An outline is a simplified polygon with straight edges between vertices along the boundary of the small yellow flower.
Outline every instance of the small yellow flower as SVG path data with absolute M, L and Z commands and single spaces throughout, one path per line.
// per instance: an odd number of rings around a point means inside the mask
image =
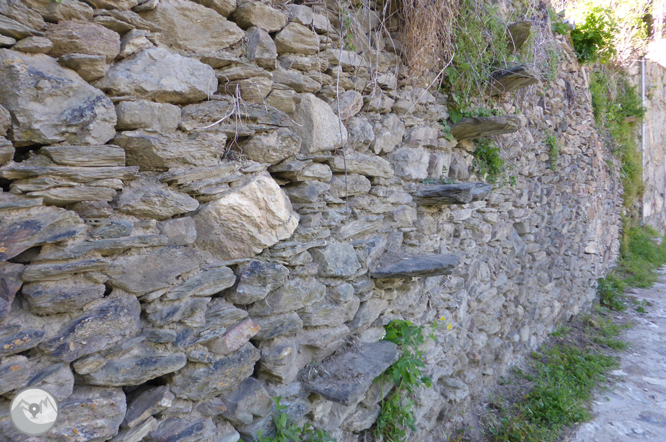
M 451 330 L 452 326 L 452 324 L 448 324 L 447 326 L 447 330 Z
M 440 321 L 444 321 L 445 319 L 445 318 L 443 315 L 440 319 Z

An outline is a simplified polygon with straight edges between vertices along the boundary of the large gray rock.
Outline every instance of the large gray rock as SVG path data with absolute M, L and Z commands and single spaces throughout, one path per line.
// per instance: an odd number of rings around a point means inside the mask
M 53 47 L 53 43 L 49 39 L 42 37 L 29 37 L 21 40 L 13 46 L 13 50 L 22 52 L 35 54 L 36 53 L 48 53 Z
M 160 386 L 158 387 L 149 388 L 135 396 L 129 403 L 123 426 L 133 428 L 150 417 L 170 407 L 175 397 L 169 390 L 167 386 Z
M 105 56 L 101 55 L 92 55 L 71 53 L 62 56 L 57 60 L 61 65 L 75 71 L 85 80 L 89 82 L 102 78 L 107 73 L 109 66 L 106 62 Z
M 417 181 L 421 181 L 428 177 L 428 169 L 430 158 L 430 154 L 423 147 L 418 148 L 401 148 L 394 151 L 390 156 L 390 161 L 393 166 L 396 175 L 404 179 Z
M 261 163 L 275 164 L 298 153 L 301 147 L 301 138 L 293 132 L 285 128 L 278 128 L 280 129 L 257 134 L 240 143 L 239 146 L 242 150 L 243 154 L 252 160 Z
M 218 440 L 216 432 L 216 427 L 210 418 L 206 419 L 197 419 L 196 417 L 186 418 L 180 418 L 170 417 L 160 422 L 159 427 L 148 435 L 144 440 L 147 442 L 184 442 L 207 441 Z
M 296 54 L 313 55 L 319 52 L 319 42 L 317 34 L 306 27 L 297 23 L 291 22 L 275 36 L 275 41 L 278 53 L 279 54 L 291 53 Z
M 283 313 L 297 310 L 321 300 L 324 296 L 326 291 L 326 287 L 313 278 L 307 279 L 294 279 L 290 280 L 280 287 L 272 291 L 267 297 L 251 306 L 248 311 L 250 315 L 257 316 L 265 316 Z
M 104 144 L 115 135 L 116 114 L 112 103 L 103 93 L 84 82 L 75 72 L 63 68 L 52 58 L 42 54 L 30 55 L 4 49 L 0 49 L 0 83 L 6 86 L 4 93 L 0 95 L 0 104 L 10 111 L 14 123 L 12 133 L 14 146 L 24 146 L 36 144 L 55 144 L 63 141 L 72 144 Z
M 237 0 L 192 0 L 196 3 L 201 4 L 214 10 L 225 17 L 227 17 L 234 12 L 237 6 Z
M 105 292 L 105 286 L 102 284 L 98 284 L 84 278 L 78 276 L 58 281 L 41 282 L 29 283 L 24 285 L 22 291 L 23 296 L 27 303 L 26 309 L 37 314 L 50 314 L 71 312 L 79 310 L 85 305 L 103 296 Z
M 24 3 L 19 0 L 4 0 L 0 2 L 0 14 L 1 14 L 22 24 L 30 28 L 41 31 L 46 28 L 45 22 L 40 14 L 28 8 Z
M 180 132 L 166 134 L 143 130 L 121 132 L 117 135 L 113 142 L 125 149 L 128 166 L 139 166 L 142 171 L 153 170 L 164 170 L 174 167 L 193 166 L 204 167 L 217 165 L 225 147 L 226 137 L 225 133 L 204 133 L 194 134 L 189 136 Z
M 31 375 L 30 364 L 28 360 L 25 356 L 11 356 L 2 359 L 0 363 L 0 394 L 4 394 L 21 387 L 23 385 L 28 381 Z
M 289 313 L 253 318 L 253 321 L 260 326 L 260 331 L 254 336 L 253 340 L 269 340 L 281 336 L 294 333 L 303 328 L 303 322 L 297 313 L 293 312 L 289 312 Z
M 340 354 L 334 356 L 323 362 L 318 370 L 320 376 L 314 377 L 306 376 L 303 380 L 304 387 L 309 391 L 319 394 L 328 400 L 348 406 L 356 403 L 368 391 L 376 377 L 383 373 L 389 366 L 399 359 L 399 351 L 398 346 L 386 340 L 374 343 L 360 343 Z
M 40 330 L 28 329 L 21 329 L 13 333 L 0 335 L 0 358 L 1 358 L 28 350 L 36 346 L 44 340 L 45 332 Z M 20 328 L 17 325 L 16 328 Z
M 138 300 L 133 296 L 124 296 L 117 298 L 109 298 L 101 299 L 87 309 L 86 313 L 74 319 L 62 327 L 56 336 L 41 343 L 37 348 L 52 357 L 69 362 L 113 345 L 137 334 L 139 330 L 139 317 L 141 310 Z
M 0 294 L 0 324 L 9 313 L 16 294 L 21 287 L 22 283 L 22 277 L 24 270 L 24 266 L 21 264 L 10 263 L 5 261 L 6 262 L 0 262 L 0 287 L 4 287 Z
M 292 124 L 292 130 L 302 138 L 302 150 L 304 154 L 309 154 L 324 151 L 330 151 L 338 148 L 347 142 L 347 131 L 345 127 L 339 123 L 338 118 L 327 103 L 320 99 L 309 93 L 301 94 L 301 101 L 293 115 L 293 119 L 296 124 Z
M 141 3 L 139 0 L 85 0 L 90 4 L 96 9 L 110 9 L 125 10 L 129 10 Z
M 460 262 L 460 258 L 454 255 L 440 254 L 442 255 L 426 255 L 405 257 L 389 264 L 382 263 L 380 267 L 370 272 L 370 274 L 374 279 L 397 278 L 420 277 L 426 277 L 451 274 Z
M 448 184 L 424 186 L 413 194 L 414 201 L 419 205 L 466 204 L 475 201 L 481 200 L 488 196 L 492 189 L 492 185 L 484 183 L 461 183 L 459 184 Z
M 50 0 L 22 0 L 25 5 L 33 11 L 38 13 L 48 22 L 56 23 L 67 20 L 81 20 L 86 21 L 93 19 L 93 8 L 86 4 L 77 0 L 64 0 L 57 2 Z
M 140 217 L 146 217 L 160 220 L 170 218 L 176 215 L 194 211 L 199 207 L 199 202 L 193 198 L 183 193 L 173 191 L 165 185 L 161 183 L 140 182 L 131 187 L 125 187 L 122 193 L 115 204 L 118 211 Z
M 180 353 L 169 354 L 155 353 L 143 350 L 140 355 L 136 355 L 122 356 L 118 358 L 107 358 L 106 364 L 100 369 L 91 373 L 83 375 L 81 379 L 85 384 L 103 386 L 118 386 L 116 387 L 139 385 L 149 380 L 178 370 L 184 366 L 187 362 L 186 354 Z
M 293 211 L 290 201 L 274 180 L 267 174 L 260 174 L 242 186 L 234 189 L 220 198 L 204 205 L 194 217 L 198 234 L 196 245 L 222 259 L 233 259 L 250 257 L 282 240 L 289 238 L 298 225 L 299 216 Z
M 75 237 L 86 230 L 86 226 L 78 216 L 73 212 L 51 207 L 34 207 L 27 210 L 22 211 L 10 217 L 3 217 L 0 221 L 0 242 L 3 246 L 0 252 L 0 261 L 5 261 L 32 247 L 44 244 L 54 243 Z
M 35 30 L 17 21 L 7 17 L 0 15 L 0 35 L 4 35 L 4 36 L 19 40 L 28 37 L 38 35 L 43 35 L 43 33 Z
M 94 167 L 113 167 L 125 165 L 125 154 L 124 150 L 112 145 L 90 145 L 86 146 L 59 145 L 41 148 L 40 153 L 48 156 L 51 160 L 57 164 L 65 166 Z
M 344 173 L 344 172 L 368 176 L 385 178 L 389 179 L 393 177 L 394 173 L 393 169 L 388 161 L 378 156 L 363 154 L 351 151 L 344 156 L 338 155 L 331 158 L 328 163 L 333 172 Z
M 288 20 L 287 15 L 277 9 L 273 8 L 269 5 L 253 1 L 242 1 L 233 14 L 232 18 L 241 28 L 246 29 L 256 27 L 270 33 L 278 31 L 285 27 Z
M 353 246 L 348 243 L 334 243 L 320 249 L 312 249 L 310 252 L 315 260 L 319 265 L 319 275 L 325 277 L 346 277 L 354 275 L 361 267 L 357 257 Z
M 238 26 L 213 10 L 189 1 L 167 0 L 162 0 L 156 9 L 141 14 L 143 18 L 156 24 L 162 29 L 165 43 L 175 49 L 193 53 L 223 49 L 241 40 L 245 34 Z
M 248 60 L 253 62 L 259 66 L 268 69 L 274 69 L 276 65 L 277 51 L 274 41 L 265 30 L 256 27 L 252 27 L 246 32 L 246 37 L 248 41 L 247 52 Z
M 61 21 L 57 25 L 49 27 L 47 35 L 53 46 L 48 54 L 56 58 L 68 54 L 74 53 L 92 55 L 104 56 L 108 64 L 112 62 L 120 52 L 120 36 L 115 32 L 95 23 L 76 21 Z
M 465 118 L 451 127 L 451 131 L 454 137 L 458 140 L 463 140 L 472 139 L 516 132 L 526 125 L 527 121 L 524 116 L 516 115 L 507 115 L 495 117 L 485 117 Z
M 8 110 L 1 106 L 0 107 L 0 137 L 4 137 L 11 126 L 11 115 Z
M 162 299 L 167 300 L 174 300 L 183 299 L 192 296 L 211 296 L 220 292 L 234 285 L 236 281 L 236 277 L 231 269 L 224 266 L 207 269 L 192 277 L 182 284 L 171 288 L 164 294 Z
M 189 363 L 182 369 L 170 376 L 170 388 L 177 397 L 195 400 L 218 395 L 222 393 L 229 392 L 253 373 L 255 363 L 259 360 L 260 352 L 248 342 L 244 347 L 230 356 L 216 359 L 209 364 Z
M 242 305 L 248 305 L 263 299 L 267 296 L 270 291 L 282 285 L 286 280 L 289 274 L 289 270 L 281 264 L 252 260 L 239 266 L 237 271 L 238 277 L 238 282 L 226 296 L 226 299 L 235 304 Z
M 139 101 L 123 101 L 116 104 L 117 120 L 117 130 L 151 129 L 160 132 L 166 132 L 173 131 L 177 128 L 181 118 L 180 107 L 165 103 L 157 103 L 141 100 Z
M 191 58 L 187 58 L 162 48 L 151 48 L 143 51 L 135 56 L 123 60 L 113 65 L 104 78 L 95 83 L 97 87 L 111 95 L 135 95 L 139 97 L 160 102 L 166 102 L 178 104 L 198 102 L 206 98 L 217 90 L 217 80 L 211 67 Z
M 275 410 L 275 405 L 273 399 L 259 381 L 251 377 L 242 382 L 235 391 L 223 398 L 226 409 L 221 415 L 233 424 L 237 428 L 241 430 L 241 434 L 246 433 L 245 429 L 260 419 L 273 414 Z
M 193 271 L 199 267 L 202 262 L 202 257 L 195 249 L 184 247 L 170 247 L 156 250 L 149 254 L 133 256 L 119 259 L 107 270 L 109 281 L 112 285 L 128 292 L 140 295 L 171 286 L 177 282 L 177 277 L 184 273 Z

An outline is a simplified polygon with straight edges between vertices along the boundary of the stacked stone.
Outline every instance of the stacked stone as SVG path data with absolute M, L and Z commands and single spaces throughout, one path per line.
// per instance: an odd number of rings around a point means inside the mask
M 590 305 L 594 281 L 615 260 L 620 188 L 604 168 L 607 155 L 595 133 L 584 73 L 570 53 L 557 81 L 540 97 L 533 90 L 503 105 L 510 116 L 464 121 L 453 130 L 459 141 L 447 139 L 439 124 L 448 118 L 445 96 L 411 84 L 392 40 L 381 34 L 380 12 L 364 10 L 348 14 L 349 35 L 335 13 L 320 6 L 227 0 L 62 0 L 0 0 L 0 63 L 0 248 L 0 406 L 6 407 L 18 389 L 29 386 L 46 387 L 60 402 L 60 421 L 41 441 L 255 441 L 258 431 L 270 432 L 275 408 L 271 396 L 280 396 L 297 422 L 311 421 L 341 441 L 355 441 L 378 417 L 383 389 L 371 381 L 399 357 L 396 345 L 381 341 L 385 324 L 396 317 L 424 325 L 442 317 L 455 328 L 436 330 L 438 341 L 425 348 L 428 373 L 435 387 L 415 392 L 418 430 L 409 440 L 427 440 L 442 410 L 457 417 L 513 360 L 533 348 L 560 319 Z M 516 186 L 492 190 L 473 174 L 473 137 L 510 133 L 496 138 L 519 175 Z M 558 133 L 564 146 L 557 171 L 550 171 L 543 139 L 546 127 Z M 9 441 L 26 440 L 2 414 L 0 432 Z M 422 182 L 448 177 L 464 184 L 428 185 Z M 440 432 L 459 421 L 445 421 Z M 357 44 L 344 44 L 351 33 Z

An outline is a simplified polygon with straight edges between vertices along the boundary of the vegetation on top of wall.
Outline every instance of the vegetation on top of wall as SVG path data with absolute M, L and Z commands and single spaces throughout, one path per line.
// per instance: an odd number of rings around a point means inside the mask
M 611 58 L 617 54 L 616 50 L 613 44 L 613 38 L 617 30 L 617 26 L 610 10 L 598 7 L 594 7 L 587 11 L 583 19 L 571 32 L 571 38 L 579 63 L 592 63 L 598 60 L 603 63 L 608 62 Z

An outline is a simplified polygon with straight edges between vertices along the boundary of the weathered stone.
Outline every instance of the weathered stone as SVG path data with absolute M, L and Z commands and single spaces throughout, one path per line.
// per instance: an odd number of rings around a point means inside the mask
M 30 28 L 37 30 L 43 30 L 46 26 L 45 22 L 40 14 L 28 8 L 24 3 L 19 0 L 2 0 L 0 3 L 0 14 L 1 14 L 22 24 Z
M 292 130 L 302 137 L 302 150 L 304 154 L 309 154 L 321 151 L 328 151 L 333 150 L 343 145 L 347 140 L 347 132 L 344 126 L 339 125 L 338 118 L 333 112 L 328 104 L 311 94 L 301 94 L 301 101 L 292 117 L 296 124 L 292 125 Z
M 49 39 L 42 37 L 29 37 L 21 40 L 13 46 L 13 50 L 22 52 L 27 53 L 35 54 L 39 53 L 42 54 L 47 53 L 53 48 L 53 43 Z
M 375 140 L 371 147 L 374 153 L 378 154 L 382 152 L 390 153 L 401 143 L 405 132 L 405 126 L 401 119 L 396 114 L 390 114 L 385 116 L 379 121 L 375 123 Z
M 226 409 L 221 415 L 228 420 L 236 427 L 243 427 L 251 424 L 258 419 L 265 417 L 273 413 L 275 409 L 273 400 L 261 383 L 254 378 L 250 377 L 241 383 L 236 390 L 223 398 Z
M 31 378 L 26 384 L 26 386 L 40 388 L 42 388 L 52 393 L 56 400 L 60 401 L 68 397 L 72 394 L 74 386 L 74 376 L 68 364 L 64 363 L 60 363 L 54 364 L 47 359 L 33 360 L 32 374 Z
M 297 313 L 293 312 L 288 313 L 254 318 L 254 322 L 260 326 L 259 332 L 254 336 L 253 340 L 269 340 L 281 336 L 294 333 L 303 328 L 303 322 Z
M 126 58 L 145 49 L 154 47 L 153 43 L 147 38 L 150 31 L 133 29 L 125 34 L 122 38 L 121 41 L 120 51 L 117 58 Z
M 285 128 L 279 128 L 276 130 L 257 134 L 245 141 L 239 143 L 239 147 L 245 156 L 254 161 L 261 163 L 266 163 L 275 164 L 298 153 L 301 147 L 301 138 L 293 132 Z
M 10 356 L 12 357 L 3 358 L 0 362 L 0 394 L 4 394 L 19 388 L 27 382 L 31 375 L 30 364 L 28 360 L 25 356 Z
M 0 166 L 1 166 L 9 162 L 14 158 L 15 150 L 11 142 L 4 137 L 0 136 Z
M 4 137 L 11 126 L 11 115 L 8 110 L 1 106 L 0 107 L 0 136 Z
M 513 23 L 508 26 L 509 37 L 509 42 L 508 47 L 511 52 L 516 52 L 521 49 L 524 44 L 530 36 L 532 23 L 529 21 L 522 21 Z
M 401 148 L 394 151 L 390 156 L 390 160 L 396 175 L 404 179 L 418 181 L 425 179 L 428 175 L 428 169 L 430 157 L 429 153 L 423 148 Z
M 126 296 L 118 298 L 105 298 L 98 301 L 93 305 L 88 307 L 87 312 L 63 326 L 55 337 L 41 343 L 37 348 L 52 357 L 69 362 L 113 345 L 126 339 L 138 333 L 140 308 L 140 304 L 134 296 Z
M 362 154 L 354 152 L 348 152 L 345 157 L 338 155 L 331 158 L 328 162 L 333 172 L 345 172 L 369 176 L 373 176 L 391 179 L 394 173 L 390 163 L 386 160 L 378 156 Z
M 245 310 L 239 309 L 225 300 L 220 298 L 214 298 L 209 304 L 206 313 L 206 328 L 226 328 L 231 326 L 246 318 L 248 314 Z
M 454 137 L 458 140 L 474 139 L 489 136 L 516 132 L 526 125 L 527 121 L 525 117 L 517 115 L 506 115 L 497 117 L 486 117 L 464 118 L 459 123 L 452 126 L 451 131 Z
M 140 217 L 147 217 L 160 220 L 172 217 L 175 215 L 185 213 L 196 210 L 199 206 L 198 201 L 185 194 L 173 191 L 163 184 L 144 182 L 139 182 L 134 186 L 125 188 L 117 201 L 116 206 L 118 211 Z
M 164 294 L 162 299 L 167 300 L 174 300 L 183 299 L 190 296 L 211 296 L 233 286 L 236 281 L 236 277 L 230 268 L 222 266 L 205 270 L 197 275 L 192 277 L 182 284 L 174 287 Z
M 81 375 L 96 371 L 103 367 L 106 363 L 106 359 L 98 354 L 94 354 L 89 356 L 84 357 L 77 360 L 72 363 L 72 367 L 76 372 L 76 373 Z
M 260 326 L 256 324 L 250 319 L 246 319 L 231 328 L 222 336 L 211 340 L 206 343 L 206 347 L 212 352 L 217 354 L 226 356 L 231 354 L 238 350 L 242 347 L 260 330 Z
M 483 200 L 489 195 L 492 190 L 492 185 L 484 183 L 461 183 L 457 184 L 429 185 L 423 187 L 413 194 L 414 201 L 419 205 L 433 205 L 456 204 L 467 204 L 473 201 Z
M 170 247 L 157 250 L 149 254 L 128 257 L 116 260 L 107 271 L 110 283 L 114 286 L 131 293 L 142 294 L 169 287 L 177 282 L 177 277 L 184 273 L 197 269 L 201 263 L 202 258 L 195 249 L 183 247 Z
M 324 58 L 318 58 L 289 54 L 285 54 L 278 57 L 279 64 L 285 69 L 295 69 L 306 73 L 321 72 L 325 72 L 329 66 L 328 60 Z
M 159 247 L 168 245 L 168 238 L 162 235 L 142 235 L 126 238 L 116 238 L 82 242 L 60 249 L 52 248 L 41 252 L 37 259 L 42 260 L 65 259 L 74 259 L 80 257 L 83 253 L 97 252 L 104 256 L 107 256 L 133 248 L 152 247 Z
M 248 60 L 254 62 L 259 66 L 268 69 L 276 69 L 277 50 L 274 41 L 266 31 L 257 27 L 250 27 L 245 34 L 248 41 L 247 52 Z
M 237 0 L 192 0 L 197 3 L 201 4 L 214 10 L 225 17 L 227 17 L 236 10 L 237 4 Z
M 104 78 L 95 83 L 97 87 L 111 95 L 135 95 L 139 97 L 156 101 L 180 104 L 196 102 L 206 98 L 217 90 L 217 82 L 214 71 L 211 67 L 193 59 L 184 57 L 162 48 L 151 48 L 145 50 L 133 57 L 127 58 L 113 65 Z
M 335 114 L 338 115 L 338 106 L 340 112 L 341 118 L 344 122 L 359 113 L 363 105 L 363 98 L 361 94 L 355 91 L 347 91 L 340 95 L 339 104 L 337 99 L 330 104 L 331 107 Z
M 94 23 L 98 24 L 104 27 L 121 35 L 125 34 L 135 29 L 132 25 L 124 21 L 116 19 L 116 18 L 109 15 L 99 15 L 100 10 L 96 10 L 97 14 L 94 18 Z
M 203 63 L 207 64 L 215 69 L 225 68 L 230 66 L 241 62 L 240 58 L 232 52 L 227 50 L 218 50 L 220 51 L 205 52 L 201 55 L 200 60 Z
M 107 268 L 109 262 L 101 259 L 80 259 L 82 260 L 59 263 L 33 264 L 26 266 L 23 276 L 23 281 L 26 282 L 62 280 L 71 277 L 71 274 L 101 271 Z
M 245 33 L 235 24 L 213 10 L 193 2 L 185 2 L 170 0 L 162 0 L 157 8 L 143 14 L 143 18 L 156 24 L 163 30 L 164 39 L 167 45 L 175 49 L 190 52 L 198 52 L 223 49 L 240 41 Z
M 133 428 L 121 429 L 116 436 L 111 439 L 111 442 L 139 442 L 143 441 L 145 437 L 159 426 L 159 421 L 152 417 L 150 417 Z
M 149 11 L 154 9 L 159 5 L 160 1 L 161 0 L 144 0 L 146 1 L 141 0 L 141 1 L 138 5 L 133 8 L 133 11 L 138 12 L 144 12 Z
M 140 0 L 85 0 L 92 6 L 96 9 L 108 9 L 129 10 L 138 5 Z
M 232 290 L 226 295 L 226 299 L 235 304 L 244 305 L 248 305 L 263 299 L 267 296 L 270 291 L 282 285 L 286 280 L 290 270 L 279 264 L 252 260 L 239 266 L 237 270 L 238 282 Z
M 339 326 L 346 322 L 351 321 L 354 317 L 360 306 L 360 299 L 353 297 L 347 302 L 342 302 L 334 301 L 328 298 L 299 310 L 298 314 L 303 321 L 303 325 L 308 327 L 321 326 Z
M 110 201 L 117 195 L 115 190 L 103 187 L 97 187 L 78 186 L 74 187 L 56 187 L 40 191 L 29 192 L 27 195 L 31 197 L 41 197 L 46 204 L 58 206 L 65 206 L 83 201 Z
M 161 234 L 166 236 L 168 239 L 168 245 L 177 246 L 194 244 L 197 237 L 196 226 L 194 220 L 190 217 L 184 217 L 162 222 L 158 224 L 158 228 Z
M 310 77 L 310 76 L 302 74 L 294 70 L 286 70 L 279 67 L 273 74 L 274 83 L 293 90 L 300 93 L 307 93 L 305 92 L 313 93 L 318 92 L 321 88 L 321 84 Z
M 229 81 L 219 79 L 219 85 L 218 92 L 221 94 L 226 94 L 232 96 L 240 96 L 245 102 L 254 103 L 263 103 L 265 99 L 271 91 L 274 82 L 269 78 L 264 76 Z
M 165 170 L 173 167 L 194 166 L 205 167 L 218 165 L 220 157 L 224 151 L 226 139 L 225 134 L 213 133 L 203 133 L 188 135 L 178 132 L 171 134 L 166 134 L 143 130 L 120 132 L 113 142 L 125 149 L 128 166 L 139 166 L 142 171 L 151 170 Z
M 49 440 L 76 440 L 71 435 L 91 435 L 90 441 L 102 441 L 107 440 L 116 435 L 120 424 L 125 416 L 126 408 L 125 395 L 121 388 L 107 388 L 83 386 L 76 385 L 71 396 L 59 402 L 59 412 L 58 423 L 49 433 Z
M 345 405 L 352 405 L 365 394 L 376 377 L 382 373 L 399 358 L 399 351 L 397 345 L 387 341 L 382 341 L 374 343 L 360 343 L 350 349 L 323 362 L 318 372 L 328 374 L 311 379 L 307 376 L 304 380 L 304 386 L 307 390 L 321 395 L 328 400 Z
M 68 166 L 93 167 L 112 167 L 125 165 L 125 154 L 124 150 L 115 146 L 109 145 L 77 146 L 63 145 L 58 145 L 41 148 L 40 153 L 44 154 L 57 164 Z
M 365 97 L 364 100 L 365 104 L 364 109 L 367 112 L 374 112 L 382 114 L 387 114 L 392 110 L 395 100 L 391 98 L 379 90 L 377 88 L 369 97 Z
M 79 310 L 85 305 L 103 296 L 105 292 L 105 285 L 94 283 L 81 277 L 74 277 L 62 281 L 29 283 L 24 285 L 22 291 L 23 296 L 27 303 L 27 310 L 31 311 L 37 314 L 50 314 L 71 312 Z
M 146 442 L 188 442 L 218 440 L 215 433 L 216 428 L 211 419 L 200 419 L 192 418 L 188 419 L 182 418 L 172 418 L 170 417 L 160 422 L 160 426 L 146 437 Z
M 330 192 L 334 197 L 343 198 L 350 196 L 362 194 L 367 194 L 371 188 L 371 183 L 364 175 L 349 174 L 345 177 L 344 175 L 337 175 L 333 177 L 330 183 L 331 187 Z
M 260 356 L 259 351 L 248 342 L 241 349 L 230 356 L 217 359 L 210 364 L 189 363 L 182 369 L 171 376 L 170 389 L 180 398 L 195 400 L 220 394 L 229 391 L 252 374 L 254 367 Z
M 394 278 L 421 277 L 426 277 L 451 274 L 460 262 L 460 258 L 454 255 L 449 255 L 443 254 L 441 255 L 429 255 L 415 256 L 403 258 L 396 262 L 387 265 L 383 262 L 381 267 L 370 272 L 370 276 L 377 279 Z
M 97 228 L 90 233 L 91 238 L 98 238 L 102 239 L 117 238 L 125 237 L 129 236 L 132 232 L 134 227 L 132 223 L 128 221 L 120 220 L 112 220 L 108 225 Z
M 275 36 L 275 41 L 278 54 L 291 53 L 298 54 L 311 55 L 316 54 L 319 50 L 319 44 L 317 35 L 309 29 L 302 25 L 293 22 L 286 25 L 286 27 Z
M 286 26 L 288 19 L 284 13 L 268 5 L 252 1 L 244 1 L 239 4 L 232 17 L 235 22 L 243 29 L 247 29 L 252 27 L 256 27 L 270 33 L 279 31 Z
M 530 86 L 539 82 L 539 78 L 526 67 L 524 66 L 517 66 L 513 68 L 498 70 L 491 75 L 488 91 L 491 95 L 498 95 Z
M 407 146 L 415 148 L 422 147 L 437 148 L 439 144 L 438 138 L 440 134 L 440 130 L 438 128 L 425 126 L 426 127 L 416 127 L 409 130 L 405 135 L 405 141 Z
M 290 125 L 290 118 L 284 113 L 277 109 L 269 108 L 262 104 L 246 104 L 237 108 L 230 98 L 222 97 L 222 99 L 194 105 L 187 106 L 182 109 L 182 121 L 180 127 L 186 131 L 199 130 L 211 126 L 215 131 L 226 132 L 233 138 L 239 131 L 251 130 L 250 135 L 256 130 L 263 131 L 280 127 L 286 127 Z M 225 118 L 227 114 L 238 114 L 238 120 L 234 119 L 228 123 L 214 124 L 219 120 Z
M 311 25 L 313 21 L 313 13 L 311 8 L 304 5 L 289 4 L 285 5 L 287 9 L 287 14 L 290 22 L 294 22 L 306 26 Z
M 159 26 L 142 18 L 139 14 L 131 11 L 107 10 L 101 10 L 99 9 L 95 11 L 95 21 L 104 18 L 111 18 L 117 26 L 125 25 L 122 32 L 117 31 L 122 35 L 133 29 L 144 30 L 156 33 L 163 31 Z
M 177 335 L 175 331 L 167 329 L 156 329 L 144 328 L 142 332 L 143 336 L 149 341 L 157 343 L 169 343 L 175 341 Z
M 59 66 L 55 60 L 43 54 L 30 55 L 8 50 L 0 49 L 0 83 L 8 86 L 0 98 L 0 103 L 12 113 L 13 119 L 12 140 L 15 146 L 25 146 L 35 144 L 53 144 L 64 141 L 73 144 L 104 144 L 115 135 L 116 115 L 111 102 L 103 93 L 87 84 L 75 73 Z
M 306 204 L 311 203 L 316 203 L 322 193 L 328 191 L 331 185 L 317 181 L 307 181 L 296 185 L 287 187 L 284 190 L 292 202 L 299 204 L 300 203 Z
M 353 246 L 348 243 L 334 243 L 320 249 L 313 249 L 310 252 L 315 260 L 319 265 L 319 275 L 325 277 L 346 277 L 354 275 L 361 267 L 357 257 Z
M 126 415 L 123 423 L 123 427 L 133 428 L 140 424 L 147 419 L 156 414 L 171 407 L 172 403 L 175 398 L 174 394 L 170 392 L 167 386 L 160 386 L 158 387 L 150 388 L 140 393 L 129 402 Z
M 25 5 L 30 9 L 38 13 L 48 22 L 57 23 L 61 21 L 74 20 L 91 20 L 93 16 L 93 8 L 77 0 L 63 0 L 59 2 L 55 2 L 50 0 L 22 0 Z
M 34 207 L 8 218 L 0 219 L 0 242 L 1 246 L 0 261 L 5 261 L 32 247 L 61 241 L 75 237 L 85 231 L 86 227 L 74 212 L 64 210 L 51 207 Z
M 45 332 L 40 330 L 28 329 L 23 329 L 14 333 L 2 336 L 0 336 L 0 358 L 3 358 L 7 356 L 25 351 L 36 346 L 44 340 Z
M 17 21 L 5 16 L 0 15 L 0 34 L 14 39 L 19 40 L 32 36 L 40 36 L 44 35 L 43 33 L 35 30 Z
M 249 314 L 255 316 L 265 316 L 294 311 L 319 301 L 324 297 L 327 288 L 312 277 L 307 279 L 293 279 L 288 281 L 280 287 L 274 290 L 264 299 L 253 304 L 248 310 Z
M 204 205 L 194 217 L 197 227 L 198 236 L 196 244 L 203 249 L 208 251 L 222 259 L 232 259 L 250 257 L 281 240 L 288 239 L 297 227 L 299 217 L 292 209 L 290 201 L 274 180 L 267 174 L 260 174 L 241 187 L 236 188 L 220 198 Z
M 0 48 L 9 48 L 15 45 L 16 44 L 16 40 L 14 38 L 5 36 L 4 35 L 0 35 Z
M 353 71 L 361 67 L 367 67 L 367 63 L 362 56 L 353 51 L 345 50 L 332 49 L 326 52 L 329 62 L 332 66 L 340 65 L 344 71 L 349 72 Z
M 155 326 L 163 326 L 171 323 L 180 321 L 192 327 L 199 328 L 205 326 L 205 312 L 210 298 L 189 298 L 183 301 L 166 303 L 154 301 L 145 307 L 146 316 L 148 321 Z M 176 341 L 181 347 L 185 347 L 184 343 L 191 337 L 178 335 Z
M 101 369 L 82 376 L 83 382 L 90 385 L 109 386 L 127 386 L 138 385 L 155 378 L 178 370 L 185 366 L 187 359 L 183 353 L 167 354 L 153 354 L 144 351 L 141 355 L 123 356 L 116 359 L 107 359 L 106 363 Z
M 0 287 L 3 287 L 0 291 L 0 324 L 9 313 L 15 296 L 22 284 L 22 277 L 24 270 L 24 266 L 21 264 L 17 264 L 6 262 L 0 262 Z
M 102 78 L 107 73 L 109 66 L 106 62 L 105 56 L 101 55 L 93 55 L 70 53 L 59 58 L 58 61 L 62 66 L 69 68 L 75 71 L 85 80 L 89 82 Z
M 52 42 L 53 46 L 48 55 L 56 58 L 64 55 L 74 53 L 92 55 L 100 55 L 106 58 L 107 63 L 112 62 L 120 52 L 120 36 L 115 32 L 95 23 L 76 21 L 60 21 L 57 25 L 50 27 L 47 33 L 48 39 Z

